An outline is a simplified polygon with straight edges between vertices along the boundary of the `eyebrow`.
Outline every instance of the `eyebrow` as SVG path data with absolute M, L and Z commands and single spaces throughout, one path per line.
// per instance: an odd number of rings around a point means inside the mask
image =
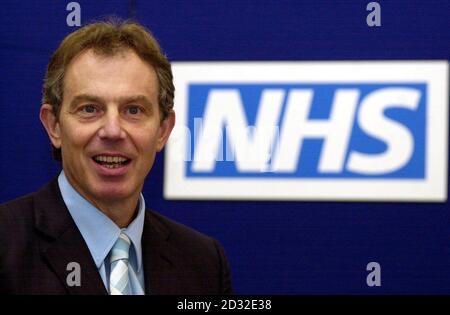
M 122 104 L 125 103 L 140 103 L 152 110 L 153 104 L 146 96 L 142 95 L 134 95 L 136 96 L 125 97 L 121 97 L 115 100 Z M 95 95 L 89 94 L 83 94 L 85 93 L 77 95 L 73 98 L 69 105 L 70 108 L 72 108 L 78 104 L 78 103 L 87 101 L 90 102 L 101 103 L 105 103 L 103 99 L 100 97 Z

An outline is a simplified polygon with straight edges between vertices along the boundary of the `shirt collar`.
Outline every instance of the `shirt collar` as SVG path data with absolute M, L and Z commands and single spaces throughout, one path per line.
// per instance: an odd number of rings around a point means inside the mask
M 129 224 L 127 228 L 121 229 L 107 216 L 93 205 L 77 192 L 69 182 L 66 177 L 64 171 L 61 171 L 58 180 L 59 187 L 64 201 L 68 209 L 87 245 L 98 269 L 102 264 L 122 231 L 130 238 L 133 246 L 133 251 L 130 247 L 130 256 L 134 254 L 136 256 L 129 258 L 131 263 L 135 262 L 135 268 L 140 271 L 142 264 L 142 253 L 141 240 L 143 229 L 145 214 L 145 201 L 142 194 L 140 194 L 137 217 Z

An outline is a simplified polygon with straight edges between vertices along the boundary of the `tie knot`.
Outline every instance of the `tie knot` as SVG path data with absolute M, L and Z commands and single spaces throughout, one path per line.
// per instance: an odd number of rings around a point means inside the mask
M 126 234 L 123 233 L 122 232 L 111 250 L 110 259 L 110 263 L 112 263 L 119 260 L 124 260 L 122 259 L 128 260 L 129 256 L 129 249 L 131 242 L 129 238 Z

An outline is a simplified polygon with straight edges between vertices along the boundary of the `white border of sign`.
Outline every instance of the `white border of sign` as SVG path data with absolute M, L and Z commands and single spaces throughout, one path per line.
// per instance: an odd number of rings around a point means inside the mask
M 185 162 L 178 157 L 187 151 L 187 144 L 183 137 L 177 137 L 176 130 L 167 145 L 165 154 L 164 197 L 168 199 L 249 200 L 307 200 L 330 201 L 366 201 L 443 202 L 447 201 L 448 155 L 448 123 L 449 111 L 448 106 L 449 66 L 447 61 L 353 61 L 330 62 L 172 62 L 176 90 L 174 107 L 177 117 L 176 128 L 187 128 L 187 84 L 198 83 L 290 83 L 294 82 L 309 83 L 371 83 L 378 82 L 387 83 L 406 82 L 427 84 L 428 99 L 426 117 L 426 162 L 425 179 L 418 180 L 360 179 L 313 179 L 291 178 L 231 179 L 187 178 L 184 173 Z

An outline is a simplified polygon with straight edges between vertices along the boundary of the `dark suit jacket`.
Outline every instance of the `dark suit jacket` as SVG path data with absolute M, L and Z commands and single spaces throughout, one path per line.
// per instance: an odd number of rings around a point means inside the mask
M 65 205 L 55 178 L 38 192 L 25 196 L 0 206 L 0 293 L 25 294 L 108 294 L 87 246 Z M 143 261 L 145 280 L 145 289 L 147 294 L 232 294 L 229 266 L 223 250 L 217 241 L 152 211 L 148 210 L 145 215 L 145 220 L 142 238 Z M 73 270 L 66 266 L 72 261 L 81 264 L 81 286 L 68 286 L 66 279 Z

